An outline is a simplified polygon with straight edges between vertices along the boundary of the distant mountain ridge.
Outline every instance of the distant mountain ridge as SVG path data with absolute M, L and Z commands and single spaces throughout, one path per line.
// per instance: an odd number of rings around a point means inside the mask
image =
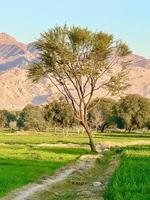
M 51 95 L 51 90 L 48 86 L 46 82 L 42 82 L 42 81 L 38 84 L 31 83 L 33 82 L 27 78 L 27 73 L 26 69 L 30 63 L 34 62 L 37 58 L 38 56 L 38 52 L 35 47 L 35 42 L 27 44 L 22 43 L 17 41 L 17 40 L 6 33 L 0 33 L 0 98 L 0 109 L 15 110 L 19 110 L 21 109 L 28 104 L 40 105 L 41 104 L 45 103 L 47 100 Z
M 54 98 L 59 94 L 54 87 L 49 88 L 49 83 L 44 80 L 37 84 L 32 83 L 27 77 L 27 71 L 26 69 L 28 65 L 36 60 L 38 56 L 38 52 L 35 46 L 35 42 L 27 44 L 22 43 L 17 41 L 17 40 L 6 33 L 0 33 L 0 109 L 15 110 L 20 110 L 28 104 L 40 105 L 47 102 L 49 99 Z M 150 59 L 145 59 L 144 57 L 132 54 L 131 54 L 129 58 L 132 62 L 131 69 L 129 73 L 129 82 L 130 86 L 126 93 L 136 93 L 148 98 L 150 98 Z M 98 96 L 106 92 L 104 91 L 99 92 L 101 93 L 97 92 L 96 96 Z
M 0 71 L 3 71 L 8 70 L 14 67 L 23 68 L 24 68 L 30 63 L 34 61 L 37 57 L 38 52 L 34 46 L 34 43 L 26 44 L 19 42 L 16 39 L 5 33 L 0 33 Z
M 38 53 L 37 49 L 35 47 L 35 42 L 34 42 L 27 44 L 26 44 L 19 42 L 14 38 L 6 33 L 2 32 L 1 34 L 0 32 L 0 71 L 4 71 L 14 67 L 22 68 L 26 68 L 27 65 L 37 59 Z M 150 59 L 147 59 L 141 56 L 136 55 L 132 54 L 130 57 L 131 60 L 133 60 L 133 66 L 139 67 L 150 68 Z

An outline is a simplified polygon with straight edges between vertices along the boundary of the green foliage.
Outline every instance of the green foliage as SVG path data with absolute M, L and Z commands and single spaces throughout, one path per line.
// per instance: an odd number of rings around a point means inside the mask
M 87 153 L 89 153 L 89 151 L 81 148 L 82 149 L 70 148 L 62 148 L 56 147 L 52 148 L 44 148 L 24 146 L 20 147 L 16 145 L 6 145 L 0 148 L 0 197 L 4 196 L 5 195 L 11 191 L 33 182 L 35 182 L 41 178 L 43 176 L 49 176 L 51 175 L 57 170 L 74 160 L 75 160 L 81 155 Z
M 147 129 L 150 130 L 150 120 L 148 120 L 146 124 Z
M 54 100 L 48 104 L 44 107 L 44 114 L 45 118 L 52 126 L 65 127 L 71 127 L 75 125 L 77 125 L 77 121 L 74 116 L 74 114 L 72 110 L 70 105 L 62 98 L 58 99 L 60 100 Z
M 116 126 L 121 129 L 124 128 L 130 131 L 130 130 L 139 129 L 145 127 L 149 129 L 150 125 L 150 101 L 145 98 L 135 94 L 131 95 L 131 94 L 122 98 L 116 102 L 110 98 L 96 98 L 89 104 L 88 109 L 88 122 L 91 128 L 101 128 L 101 130 L 107 126 L 116 127 Z M 49 128 L 56 127 L 60 127 L 64 128 L 66 127 L 71 128 L 69 127 L 79 126 L 79 123 L 74 114 L 70 105 L 61 97 L 61 98 L 51 101 L 47 105 L 43 106 L 39 106 L 27 105 L 22 111 L 18 112 L 11 112 L 4 110 L 0 111 L 0 127 L 3 128 L 9 127 L 17 122 L 17 126 L 19 129 L 41 131 L 45 131 Z
M 107 200 L 128 200 L 132 199 L 141 200 L 148 200 L 149 198 L 150 184 L 150 175 L 149 171 L 150 159 L 150 146 L 145 147 L 140 146 L 138 147 L 128 147 L 123 157 L 122 158 L 120 167 L 118 168 L 114 174 L 109 182 L 109 183 L 105 192 L 104 199 Z
M 0 143 L 9 144 L 16 144 L 20 145 L 27 144 L 42 144 L 40 143 L 47 144 L 52 144 L 61 143 L 66 144 L 70 143 L 77 144 L 88 144 L 88 138 L 85 133 L 80 135 L 76 132 L 76 134 L 69 132 L 67 137 L 64 135 L 62 131 L 58 133 L 52 132 L 40 132 L 42 133 L 27 132 L 27 134 L 23 131 L 18 132 L 18 134 L 14 134 L 10 132 L 10 130 L 6 132 L 2 131 L 0 133 Z M 101 142 L 106 141 L 113 142 L 117 142 L 122 144 L 124 143 L 137 141 L 139 142 L 145 140 L 143 141 L 148 142 L 150 141 L 150 137 L 149 133 L 142 133 L 144 132 L 136 133 L 138 132 L 132 133 L 125 132 L 115 133 L 110 133 L 106 132 L 108 133 L 95 135 L 94 139 L 95 143 L 99 144 Z
M 102 72 L 106 70 L 110 61 L 114 59 L 114 52 L 118 57 L 124 57 L 131 53 L 127 45 L 121 41 L 114 41 L 113 35 L 102 32 L 92 32 L 87 28 L 83 28 L 75 26 L 71 27 L 64 25 L 63 27 L 57 26 L 42 34 L 40 39 L 37 41 L 36 46 L 40 51 L 40 61 L 32 65 L 29 70 L 29 76 L 32 80 L 37 81 L 44 77 L 50 76 L 50 77 L 55 79 L 59 77 L 65 78 L 67 81 L 71 82 L 70 78 L 77 76 L 92 76 L 94 80 L 94 78 L 98 78 Z M 109 86 L 111 85 L 112 79 L 109 80 Z M 122 66 L 123 62 L 119 62 Z M 79 58 L 80 60 L 80 66 L 79 63 Z M 73 68 L 69 67 L 72 65 Z M 124 60 L 124 65 L 126 63 Z M 119 76 L 120 80 L 122 78 Z
M 124 127 L 129 130 L 137 128 L 141 128 L 146 125 L 150 118 L 150 103 L 149 99 L 147 99 L 139 95 L 134 94 L 130 94 L 125 97 L 121 99 L 120 99 L 115 108 L 115 111 L 114 111 L 119 122 L 124 124 Z
M 118 94 L 122 90 L 126 88 L 127 83 L 126 78 L 127 72 L 126 70 L 129 63 L 124 59 L 130 52 L 128 46 L 122 42 L 114 40 L 113 35 L 102 32 L 94 32 L 84 28 L 73 26 L 71 27 L 65 26 L 57 26 L 53 28 L 41 35 L 41 39 L 38 40 L 36 46 L 40 53 L 38 62 L 31 65 L 28 71 L 28 77 L 36 82 L 44 78 L 49 79 L 52 85 L 64 96 L 66 101 L 70 104 L 75 115 L 85 129 L 89 137 L 90 146 L 92 151 L 97 151 L 93 141 L 91 130 L 87 122 L 87 109 L 91 101 L 94 94 L 98 89 L 105 88 L 113 94 Z M 118 66 L 117 70 L 111 69 L 117 64 Z M 117 87 L 115 86 L 117 81 Z
M 12 122 L 18 121 L 17 120 L 16 113 L 7 111 L 8 110 L 1 110 L 0 113 L 0 127 L 2 128 L 9 127 L 9 123 Z
M 0 113 L 0 127 L 2 128 L 7 127 L 8 123 L 7 118 L 7 111 L 5 110 L 1 110 Z
M 13 121 L 17 121 L 17 119 L 16 114 L 8 112 L 7 113 L 7 119 L 8 123 Z
M 25 117 L 23 112 L 21 111 L 17 120 L 17 126 L 19 129 L 19 130 L 24 127 Z
M 44 121 L 44 116 L 42 108 L 38 106 L 28 105 L 22 110 L 22 111 L 19 116 L 17 123 L 18 127 L 21 128 L 23 127 L 25 131 L 26 130 L 34 130 L 39 131 L 46 130 L 46 126 L 47 126 L 45 119 Z
M 113 107 L 115 103 L 115 101 L 113 99 L 109 98 L 97 98 L 93 100 L 89 106 L 88 118 L 89 124 L 90 122 L 91 127 L 96 128 L 101 127 L 105 124 L 110 125 L 113 123 Z

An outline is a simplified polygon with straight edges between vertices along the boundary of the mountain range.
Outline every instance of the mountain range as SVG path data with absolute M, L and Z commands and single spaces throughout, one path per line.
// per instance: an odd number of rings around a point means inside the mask
M 0 109 L 17 110 L 21 109 L 28 104 L 39 105 L 45 103 L 48 99 L 53 98 L 57 94 L 56 90 L 52 87 L 50 88 L 48 83 L 44 80 L 37 84 L 32 83 L 27 77 L 27 70 L 28 65 L 36 60 L 38 56 L 38 52 L 35 47 L 34 43 L 25 44 L 17 41 L 17 40 L 6 33 L 0 33 Z M 133 60 L 132 61 L 131 69 L 129 73 L 129 82 L 131 86 L 127 91 L 127 93 L 136 93 L 146 97 L 150 99 L 150 59 L 147 59 L 141 56 L 136 55 L 132 54 L 129 58 Z
M 13 67 L 22 68 L 26 68 L 27 65 L 32 62 L 36 59 L 38 53 L 35 47 L 34 48 L 34 43 L 26 44 L 18 42 L 15 38 L 14 38 L 5 33 L 0 33 L 0 71 L 5 71 L 8 69 L 15 68 Z

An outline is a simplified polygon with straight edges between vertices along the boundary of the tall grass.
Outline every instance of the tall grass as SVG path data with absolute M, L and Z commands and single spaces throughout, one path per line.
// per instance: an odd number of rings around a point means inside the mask
M 129 146 L 123 155 L 122 160 L 120 166 L 116 171 L 112 177 L 105 192 L 104 196 L 105 200 L 149 200 L 150 198 L 150 146 L 143 147 L 139 146 L 141 147 L 133 147 L 129 148 Z

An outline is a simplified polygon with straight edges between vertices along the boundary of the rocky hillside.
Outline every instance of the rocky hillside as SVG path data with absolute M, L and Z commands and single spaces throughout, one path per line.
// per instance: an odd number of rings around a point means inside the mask
M 34 46 L 34 43 L 31 43 L 27 45 L 23 43 L 21 43 L 17 41 L 12 37 L 5 33 L 0 33 L 0 71 L 4 71 L 15 67 L 21 68 L 25 68 L 29 63 L 34 61 L 36 59 L 37 55 L 37 51 Z
M 27 73 L 25 69 L 14 68 L 0 74 L 0 109 L 16 110 L 20 110 L 21 109 L 26 105 L 31 103 L 36 105 L 43 104 L 51 95 L 51 91 L 48 87 L 44 81 L 38 84 L 34 84 L 29 80 L 27 78 Z
M 49 99 L 53 98 L 57 93 L 54 88 L 49 88 L 49 84 L 44 80 L 38 84 L 34 84 L 29 80 L 27 78 L 27 74 L 26 69 L 29 64 L 30 63 L 37 59 L 38 53 L 34 46 L 34 43 L 26 44 L 21 43 L 12 37 L 5 33 L 0 33 L 0 96 L 0 109 L 16 110 L 20 110 L 26 105 L 31 103 L 37 105 L 43 104 Z M 126 93 L 137 93 L 143 96 L 150 98 L 150 60 L 143 57 L 131 54 L 131 58 L 133 61 L 130 72 L 129 77 L 129 81 L 131 86 Z

